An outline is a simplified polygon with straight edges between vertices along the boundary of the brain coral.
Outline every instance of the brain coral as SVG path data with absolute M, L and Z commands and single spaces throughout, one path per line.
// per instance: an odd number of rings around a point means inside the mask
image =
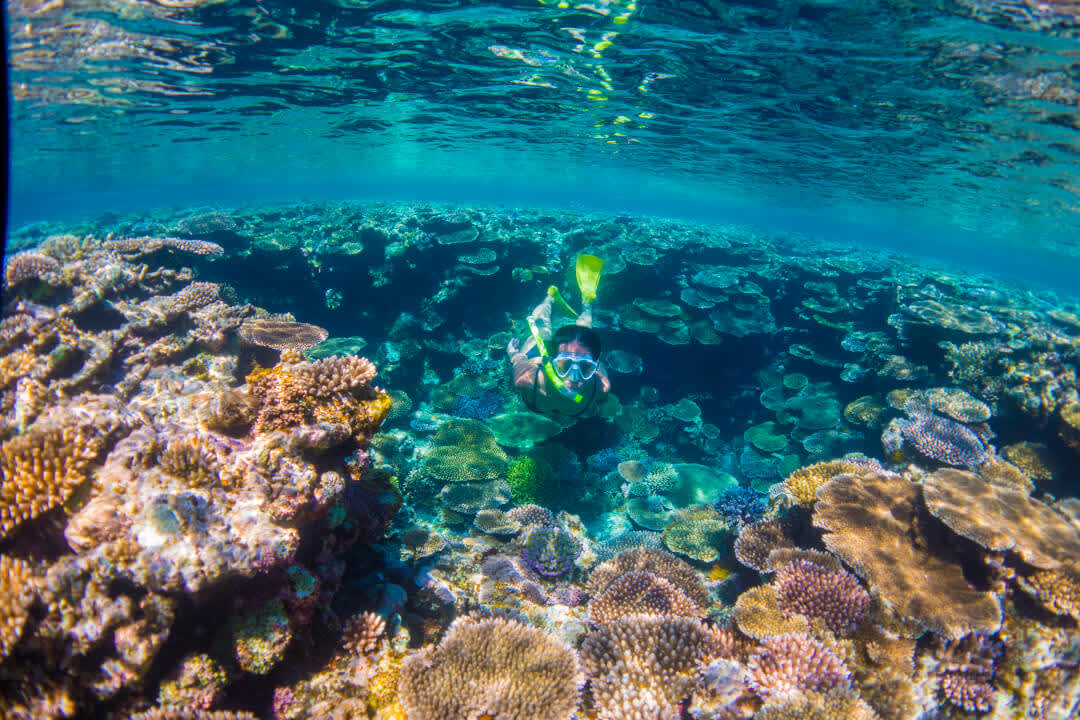
M 929 523 L 922 505 L 920 486 L 894 474 L 881 472 L 839 475 L 820 489 L 812 524 L 827 531 L 823 539 L 827 548 L 839 557 L 868 583 L 872 592 L 900 617 L 917 621 L 947 638 L 956 638 L 972 632 L 994 633 L 1001 625 L 1001 609 L 994 595 L 972 589 L 963 575 L 959 562 L 950 555 L 942 539 L 927 536 Z
M 623 551 L 613 558 L 595 567 L 589 577 L 586 588 L 591 596 L 596 597 L 603 593 L 614 581 L 627 572 L 639 570 L 648 572 L 669 581 L 680 589 L 692 602 L 701 607 L 707 607 L 709 603 L 709 592 L 693 568 L 680 559 L 665 551 L 641 547 Z
M 700 685 L 702 667 L 717 654 L 717 643 L 713 634 L 693 618 L 646 615 L 630 615 L 598 627 L 586 635 L 581 647 L 582 661 L 590 681 L 591 695 L 599 720 L 648 720 L 678 717 L 678 705 Z
M 605 623 L 631 614 L 698 617 L 704 614 L 702 608 L 691 601 L 677 586 L 665 579 L 644 571 L 631 571 L 619 577 L 606 588 L 603 593 L 589 603 L 589 620 L 596 624 Z
M 792 633 L 778 635 L 765 639 L 756 651 L 751 655 L 747 664 L 748 684 L 761 697 L 783 696 L 807 691 L 824 692 L 837 687 L 847 687 L 850 683 L 851 675 L 844 662 L 835 652 L 819 640 L 805 633 Z
M 498 720 L 567 720 L 576 709 L 581 678 L 576 652 L 562 641 L 536 629 L 508 619 L 466 616 L 453 622 L 438 646 L 427 646 L 402 662 L 399 689 L 401 703 L 409 720 L 458 720 L 486 717 Z
M 928 511 L 957 533 L 992 551 L 1012 550 L 1028 563 L 1042 569 L 1057 569 L 1064 561 L 1080 565 L 1080 531 L 1050 506 L 1021 492 L 989 483 L 973 473 L 952 469 L 942 469 L 923 478 L 923 491 Z

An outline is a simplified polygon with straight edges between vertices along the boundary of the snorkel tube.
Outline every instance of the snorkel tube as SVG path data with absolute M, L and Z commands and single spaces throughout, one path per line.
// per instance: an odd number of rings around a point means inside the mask
M 548 381 L 564 396 L 579 404 L 584 400 L 583 395 L 570 389 L 563 379 L 559 377 L 555 371 L 543 340 L 540 335 L 534 318 L 530 317 L 528 321 L 532 335 L 541 359 L 541 363 Z

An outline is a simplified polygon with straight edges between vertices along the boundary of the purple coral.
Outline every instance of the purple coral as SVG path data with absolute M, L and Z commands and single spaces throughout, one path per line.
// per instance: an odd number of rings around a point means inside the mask
M 851 675 L 843 660 L 825 644 L 805 633 L 791 633 L 772 636 L 763 641 L 747 663 L 748 684 L 762 698 L 812 691 L 823 693 L 835 687 L 849 686 Z
M 869 610 L 872 602 L 871 597 L 854 576 L 843 570 L 831 570 L 809 560 L 796 560 L 782 567 L 777 573 L 774 585 L 780 607 L 787 613 L 797 613 L 822 619 L 827 627 L 838 635 L 847 635 L 854 631 Z
M 580 543 L 566 530 L 557 526 L 547 526 L 545 527 L 536 527 L 529 531 L 523 543 L 521 554 L 528 566 L 541 575 L 549 577 L 556 577 L 571 571 L 581 550 Z
M 925 401 L 919 399 L 906 403 L 905 409 L 912 419 L 893 421 L 903 440 L 911 443 L 921 454 L 930 459 L 954 466 L 968 466 L 980 464 L 985 457 L 986 449 L 982 441 L 974 432 L 960 423 L 936 415 L 928 411 Z M 886 446 L 898 444 L 896 439 L 888 440 L 883 434 L 883 442 Z

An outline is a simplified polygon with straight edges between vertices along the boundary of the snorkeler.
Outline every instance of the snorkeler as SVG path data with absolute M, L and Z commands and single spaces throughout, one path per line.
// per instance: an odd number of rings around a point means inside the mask
M 604 260 L 588 255 L 578 255 L 577 276 L 584 305 L 583 311 L 578 315 L 565 301 L 554 286 L 549 288 L 547 297 L 528 317 L 531 335 L 523 344 L 516 338 L 509 343 L 507 350 L 512 366 L 514 385 L 528 408 L 532 411 L 561 418 L 587 417 L 594 414 L 611 389 L 611 381 L 599 366 L 602 347 L 599 336 L 591 327 L 591 309 Z M 569 317 L 577 317 L 573 323 L 564 325 L 553 332 L 553 315 L 557 309 Z M 549 346 L 555 353 L 549 355 Z

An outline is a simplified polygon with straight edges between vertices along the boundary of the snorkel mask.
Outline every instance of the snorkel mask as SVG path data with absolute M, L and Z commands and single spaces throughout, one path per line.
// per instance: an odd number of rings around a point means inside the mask
M 544 342 L 533 318 L 529 318 L 529 326 L 541 358 L 542 366 L 549 382 L 563 395 L 576 403 L 581 403 L 584 399 L 583 395 L 568 387 L 565 378 L 572 373 L 577 372 L 582 376 L 582 380 L 587 380 L 594 375 L 598 366 L 595 360 L 589 356 L 581 356 L 570 353 L 561 353 L 554 359 L 565 358 L 564 370 L 561 376 L 555 366 L 554 362 L 549 356 Z M 593 367 L 585 376 L 586 361 L 591 362 Z M 571 382 L 579 382 L 576 378 L 570 377 Z
M 583 382 L 592 378 L 598 369 L 598 362 L 590 355 L 580 355 L 573 353 L 560 353 L 551 360 L 551 364 L 559 377 L 572 382 Z

